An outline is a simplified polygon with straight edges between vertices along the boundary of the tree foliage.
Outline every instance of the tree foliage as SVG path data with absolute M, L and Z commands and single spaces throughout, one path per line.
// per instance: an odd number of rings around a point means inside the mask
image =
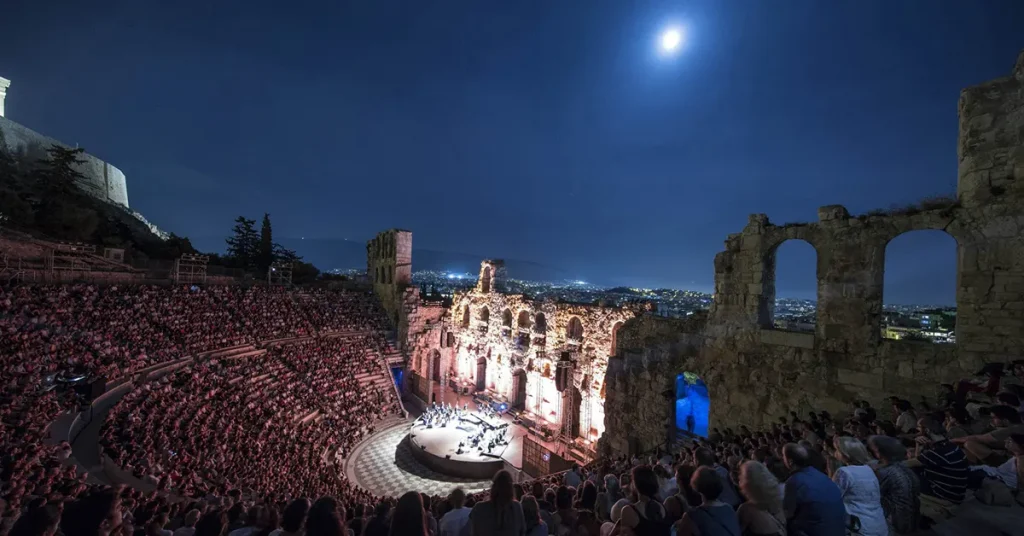
M 261 225 L 260 237 L 256 261 L 256 267 L 258 272 L 265 273 L 275 261 L 275 245 L 272 236 L 272 228 L 269 213 L 265 213 Z
M 232 234 L 226 240 L 228 246 L 225 258 L 231 265 L 248 270 L 255 270 L 259 245 L 259 235 L 255 229 L 255 220 L 249 219 L 239 215 L 235 220 L 235 224 L 232 230 Z
M 183 255 L 199 253 L 187 237 L 172 234 L 168 239 L 162 240 L 124 208 L 95 199 L 81 189 L 80 184 L 85 177 L 80 170 L 85 150 L 54 145 L 44 150 L 10 149 L 0 130 L 0 225 L 39 235 L 43 238 L 90 243 L 102 246 L 123 248 L 143 259 L 173 260 Z M 297 284 L 309 283 L 319 279 L 319 270 L 295 252 L 274 242 L 270 214 L 265 212 L 259 231 L 254 220 L 240 216 L 235 219 L 231 234 L 226 240 L 228 250 L 224 256 L 209 253 L 211 265 L 223 265 L 253 272 L 261 279 L 274 262 L 293 262 L 293 282 Z

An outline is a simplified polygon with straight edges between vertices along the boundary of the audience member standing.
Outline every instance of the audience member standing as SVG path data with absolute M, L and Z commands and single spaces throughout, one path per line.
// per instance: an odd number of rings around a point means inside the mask
M 521 505 L 514 500 L 514 491 L 512 475 L 507 471 L 501 470 L 495 476 L 491 484 L 489 499 L 475 504 L 470 514 L 471 534 L 475 536 L 523 536 L 526 531 L 526 523 Z
M 395 508 L 390 527 L 390 536 L 426 536 L 430 534 L 427 527 L 426 514 L 421 494 L 413 490 L 402 495 Z
M 465 492 L 460 488 L 456 488 L 449 494 L 449 501 L 452 506 L 452 510 L 448 511 L 439 521 L 439 526 L 440 536 L 461 536 L 467 530 L 471 509 L 465 506 Z

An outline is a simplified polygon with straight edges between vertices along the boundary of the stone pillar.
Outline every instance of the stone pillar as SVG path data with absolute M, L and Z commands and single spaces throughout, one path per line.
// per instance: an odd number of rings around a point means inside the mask
M 964 207 L 982 206 L 1006 196 L 1018 198 L 1024 197 L 1024 148 L 1020 135 L 1024 122 L 1024 52 L 1022 52 L 1011 75 L 965 89 L 961 93 L 959 102 L 958 177 L 958 198 Z
M 5 117 L 5 107 L 4 105 L 6 94 L 7 89 L 11 84 L 10 80 L 0 77 L 0 117 Z
M 819 262 L 820 272 L 817 334 L 829 345 L 828 350 L 841 352 L 862 351 L 877 345 L 880 339 L 880 319 L 884 274 L 884 259 L 885 243 L 880 240 L 873 240 L 871 234 L 851 229 L 842 235 L 841 241 L 824 243 L 819 246 Z

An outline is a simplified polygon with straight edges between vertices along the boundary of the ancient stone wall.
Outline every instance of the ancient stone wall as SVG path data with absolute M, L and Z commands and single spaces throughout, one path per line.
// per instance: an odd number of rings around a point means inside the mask
M 715 294 L 707 322 L 669 334 L 673 326 L 647 319 L 625 331 L 632 334 L 619 347 L 620 356 L 610 366 L 608 405 L 623 415 L 609 413 L 603 449 L 607 452 L 637 451 L 655 446 L 665 440 L 671 401 L 653 395 L 672 389 L 677 374 L 689 370 L 706 382 L 711 400 L 711 426 L 758 425 L 792 411 L 843 410 L 855 399 L 865 399 L 882 406 L 884 397 L 895 394 L 914 400 L 935 394 L 938 383 L 971 376 L 986 362 L 1016 359 L 1024 348 L 1024 188 L 1020 187 L 1024 162 L 1024 98 L 1021 87 L 1021 61 L 1013 77 L 965 90 L 961 98 L 960 183 L 958 200 L 942 206 L 929 205 L 888 214 L 853 217 L 840 205 L 821 207 L 817 223 L 773 225 L 765 214 L 753 214 L 742 232 L 727 237 L 724 250 L 715 257 Z M 881 339 L 882 302 L 886 246 L 894 237 L 915 230 L 942 230 L 957 240 L 957 344 L 948 345 Z M 775 330 L 772 315 L 775 299 L 775 251 L 786 240 L 806 240 L 817 252 L 817 320 L 814 334 Z
M 367 276 L 373 284 L 374 289 L 390 319 L 399 331 L 399 343 L 405 340 L 403 336 L 406 328 L 401 320 L 400 315 L 405 305 L 405 290 L 411 283 L 412 270 L 411 266 L 412 232 L 403 230 L 392 229 L 379 233 L 367 243 Z
M 541 425 L 556 429 L 566 424 L 566 431 L 588 440 L 596 440 L 604 431 L 605 376 L 616 333 L 623 323 L 637 313 L 632 309 L 534 300 L 522 295 L 512 295 L 501 293 L 505 274 L 503 261 L 487 260 L 481 263 L 481 274 L 475 289 L 456 295 L 452 303 L 450 328 L 453 342 L 440 365 L 440 376 L 479 390 L 487 390 L 507 399 L 511 406 L 522 408 Z M 572 357 L 576 363 L 571 379 L 573 400 L 567 400 L 556 390 L 555 379 L 559 360 L 564 355 Z M 429 349 L 422 360 L 414 359 L 412 368 L 430 381 L 436 381 L 438 374 L 426 356 L 435 349 Z
M 84 161 L 77 168 L 85 176 L 78 184 L 86 193 L 95 198 L 106 202 L 128 207 L 127 185 L 125 175 L 114 166 L 86 153 L 79 157 Z M 46 154 L 46 149 L 53 145 L 68 146 L 48 136 L 43 135 L 0 115 L 0 128 L 9 151 L 23 154 L 33 160 L 44 158 Z
M 1024 79 L 1024 53 L 1022 51 L 1010 76 L 994 80 L 962 90 L 959 102 L 959 131 L 958 154 L 959 161 L 958 194 L 963 206 L 979 206 L 1005 194 L 1018 197 L 1024 194 Z

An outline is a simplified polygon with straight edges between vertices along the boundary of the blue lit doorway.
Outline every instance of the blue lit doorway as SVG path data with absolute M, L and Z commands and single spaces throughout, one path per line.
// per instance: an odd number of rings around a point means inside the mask
M 706 384 L 699 376 L 690 372 L 683 372 L 677 376 L 675 390 L 675 415 L 676 427 L 681 431 L 706 438 L 708 434 L 710 400 Z

